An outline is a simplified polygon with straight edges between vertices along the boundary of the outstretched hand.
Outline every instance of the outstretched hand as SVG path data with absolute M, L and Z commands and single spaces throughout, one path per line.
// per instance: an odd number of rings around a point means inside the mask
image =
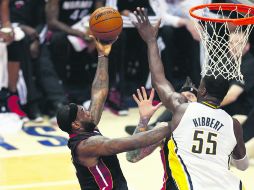
M 150 96 L 148 99 L 146 91 L 144 87 L 141 87 L 141 92 L 140 89 L 137 89 L 137 96 L 134 94 L 133 93 L 133 98 L 137 104 L 139 109 L 139 113 L 141 118 L 145 118 L 150 119 L 152 116 L 159 108 L 162 104 L 163 103 L 160 103 L 155 106 L 152 105 L 152 103 L 154 96 L 154 89 L 151 90 Z M 142 90 L 142 95 L 141 93 Z
M 88 36 L 93 39 L 96 46 L 96 48 L 98 52 L 99 57 L 101 55 L 109 56 L 107 55 L 109 55 L 111 51 L 112 45 L 117 39 L 111 42 L 106 44 L 102 43 L 99 39 L 97 39 L 92 35 Z
M 161 19 L 159 20 L 155 26 L 152 26 L 148 18 L 147 12 L 144 8 L 140 8 L 138 6 L 136 11 L 134 11 L 135 17 L 136 15 L 137 22 L 132 22 L 135 27 L 136 27 L 140 35 L 145 42 L 148 43 L 151 41 L 156 40 L 158 32 L 159 27 L 161 23 Z

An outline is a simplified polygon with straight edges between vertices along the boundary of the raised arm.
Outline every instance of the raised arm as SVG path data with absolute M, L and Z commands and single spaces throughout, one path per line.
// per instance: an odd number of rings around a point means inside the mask
M 77 153 L 79 157 L 80 161 L 83 158 L 88 157 L 92 157 L 107 156 L 117 154 L 123 152 L 132 150 L 148 146 L 156 143 L 160 141 L 170 132 L 170 128 L 166 125 L 163 125 L 146 132 L 139 133 L 129 137 L 122 138 L 110 139 L 100 136 L 96 136 L 92 137 L 85 141 L 83 141 L 78 145 L 77 149 Z
M 48 26 L 50 30 L 58 30 L 68 33 L 66 34 L 77 36 L 81 38 L 85 38 L 85 33 L 82 32 L 71 28 L 71 27 L 60 21 L 59 20 L 59 12 L 60 6 L 59 8 L 60 0 L 48 0 L 47 4 L 46 5 L 46 15 Z
M 144 87 L 141 88 L 142 94 L 138 88 L 137 92 L 138 96 L 134 95 L 133 93 L 133 97 L 138 106 L 139 110 L 140 117 L 140 121 L 133 134 L 133 135 L 142 132 L 147 131 L 149 130 L 148 125 L 148 123 L 151 117 L 154 113 L 161 105 L 161 103 L 156 106 L 153 106 L 152 103 L 154 96 L 154 90 L 153 88 L 150 94 L 150 97 L 148 98 Z M 134 150 L 127 152 L 126 157 L 126 159 L 130 162 L 137 162 L 152 153 L 162 142 L 160 140 L 159 142 L 144 148 Z
M 99 123 L 104 106 L 105 101 L 108 94 L 108 85 L 109 81 L 108 72 L 108 56 L 111 50 L 111 48 L 112 44 L 108 44 L 104 45 L 99 42 L 95 40 L 96 46 L 98 53 L 98 63 L 96 72 L 91 91 L 91 101 L 90 108 L 89 108 L 93 121 L 96 125 Z
M 139 33 L 142 38 L 146 43 L 148 47 L 148 56 L 149 66 L 151 73 L 153 86 L 154 86 L 164 106 L 173 112 L 174 112 L 176 107 L 180 104 L 186 101 L 185 100 L 179 93 L 176 93 L 171 83 L 166 79 L 164 69 L 161 58 L 159 53 L 159 49 L 157 44 L 157 40 L 156 40 L 159 27 L 161 22 L 160 21 L 154 26 L 151 25 L 146 12 L 144 9 L 137 8 L 137 9 L 138 10 L 133 13 L 135 14 L 137 19 L 137 23 L 135 22 L 133 23 L 137 29 Z

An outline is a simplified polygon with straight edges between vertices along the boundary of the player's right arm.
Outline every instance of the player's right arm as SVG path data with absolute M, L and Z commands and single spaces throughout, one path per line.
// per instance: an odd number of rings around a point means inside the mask
M 68 33 L 66 34 L 77 36 L 83 39 L 85 37 L 85 33 L 82 32 L 71 28 L 71 27 L 64 23 L 60 21 L 59 20 L 59 14 L 60 6 L 59 8 L 60 0 L 48 0 L 47 4 L 46 5 L 46 11 L 47 23 L 50 30 L 58 30 Z
M 232 156 L 232 162 L 235 167 L 240 170 L 245 170 L 248 168 L 249 164 L 248 157 L 247 157 L 245 144 L 243 138 L 243 130 L 238 120 L 234 119 L 233 118 L 234 132 L 236 139 L 237 143 L 233 151 Z
M 163 144 L 163 138 L 162 140 L 156 143 L 146 147 L 133 150 L 127 152 L 126 155 L 126 159 L 130 162 L 135 163 L 150 155 L 157 147 Z M 133 135 L 143 132 L 143 131 L 152 130 L 151 128 L 145 130 L 143 126 L 144 126 L 141 121 L 140 122 L 134 132 Z M 162 125 L 169 125 L 165 122 L 160 122 L 162 123 L 157 124 L 154 128 L 160 127 Z
M 84 158 L 92 158 L 92 157 L 96 158 L 100 156 L 106 156 L 113 155 L 124 152 L 134 150 L 140 148 L 146 147 L 150 145 L 154 144 L 162 140 L 166 135 L 170 133 L 170 127 L 167 125 L 162 125 L 158 127 L 157 127 L 152 130 L 136 134 L 132 136 L 121 138 L 110 139 L 102 136 L 97 136 L 91 137 L 88 139 L 79 143 L 76 150 L 79 160 L 81 160 Z
M 142 119 L 141 119 L 133 134 L 137 134 L 141 132 L 147 131 L 149 130 L 148 125 L 148 123 L 151 117 L 154 113 L 161 105 L 161 103 L 155 106 L 151 105 L 154 97 L 154 89 L 151 90 L 150 97 L 148 98 L 144 87 L 141 87 L 141 92 L 138 88 L 137 93 L 137 95 L 133 94 L 133 98 L 137 104 L 139 109 L 140 118 L 144 118 Z M 162 142 L 161 140 L 157 143 L 144 148 L 134 150 L 127 152 L 126 157 L 126 159 L 130 162 L 137 162 L 152 153 Z
M 185 98 L 175 91 L 171 83 L 166 79 L 164 69 L 161 58 L 160 59 L 159 49 L 157 43 L 157 35 L 160 24 L 160 21 L 154 26 L 151 25 L 146 12 L 144 9 L 137 8 L 137 11 L 133 12 L 136 16 L 138 22 L 137 23 L 133 23 L 137 29 L 139 33 L 142 38 L 146 43 L 148 47 L 148 55 L 149 67 L 151 72 L 152 80 L 153 85 L 157 92 L 164 106 L 170 110 L 174 113 L 176 107 L 182 103 L 186 102 Z

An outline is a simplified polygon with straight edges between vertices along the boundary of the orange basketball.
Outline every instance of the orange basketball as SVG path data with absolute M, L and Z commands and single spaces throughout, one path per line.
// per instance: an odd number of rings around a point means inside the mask
M 119 12 L 116 10 L 110 7 L 101 7 L 93 12 L 90 18 L 89 24 L 92 34 L 97 38 L 103 41 L 110 41 L 115 40 L 122 30 L 123 22 L 122 18 Z

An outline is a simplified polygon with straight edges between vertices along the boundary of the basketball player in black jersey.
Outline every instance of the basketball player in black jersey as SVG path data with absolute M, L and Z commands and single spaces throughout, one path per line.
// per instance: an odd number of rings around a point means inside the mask
M 110 139 L 102 136 L 97 127 L 96 127 L 100 120 L 102 114 L 103 108 L 108 92 L 108 56 L 110 52 L 112 44 L 104 45 L 96 41 L 96 46 L 98 53 L 98 65 L 91 91 L 91 103 L 88 110 L 81 106 L 73 103 L 63 107 L 57 114 L 57 121 L 60 129 L 68 133 L 70 137 L 68 144 L 71 151 L 73 163 L 76 169 L 80 185 L 82 190 L 97 190 L 101 189 L 106 190 L 128 190 L 127 183 L 122 173 L 116 154 L 126 151 L 148 146 L 162 140 L 169 131 L 169 127 L 165 124 L 157 127 L 153 130 L 124 138 Z M 147 118 L 140 118 L 140 125 L 147 125 Z M 158 105 L 155 109 L 159 109 Z

